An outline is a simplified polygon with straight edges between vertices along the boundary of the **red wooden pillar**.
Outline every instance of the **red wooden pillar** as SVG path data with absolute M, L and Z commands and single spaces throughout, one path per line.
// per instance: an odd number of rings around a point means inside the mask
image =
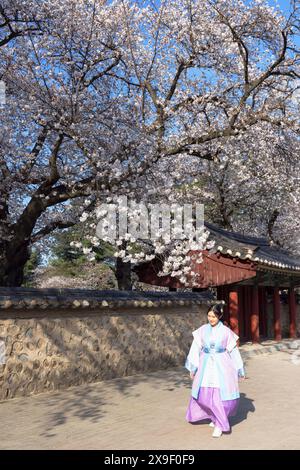
M 238 286 L 238 309 L 239 329 L 239 335 L 241 339 L 245 340 L 245 318 L 244 299 L 244 290 L 245 286 Z
M 224 299 L 226 303 L 225 306 L 224 313 L 225 315 L 225 319 L 229 326 L 230 321 L 229 306 L 229 288 L 228 286 L 224 286 Z
M 280 308 L 280 303 L 279 288 L 274 286 L 273 291 L 273 298 L 274 318 L 274 337 L 276 341 L 280 341 L 282 339 L 281 330 Z
M 230 328 L 238 335 L 239 335 L 239 331 L 238 308 L 238 294 L 237 290 L 233 291 L 229 291 L 229 320 Z
M 267 336 L 267 304 L 266 293 L 266 289 L 264 286 L 260 286 L 262 287 L 259 287 L 259 322 L 260 334 L 265 337 Z
M 293 287 L 290 287 L 289 290 L 289 335 L 292 339 L 297 337 L 296 318 L 296 305 L 295 292 Z
M 251 340 L 250 318 L 251 317 L 252 305 L 252 293 L 251 286 L 245 286 L 246 293 L 245 304 L 245 335 L 248 341 Z
M 251 339 L 253 343 L 255 343 L 259 342 L 259 301 L 258 286 L 254 285 L 251 290 L 252 290 L 252 305 L 250 317 L 250 323 Z

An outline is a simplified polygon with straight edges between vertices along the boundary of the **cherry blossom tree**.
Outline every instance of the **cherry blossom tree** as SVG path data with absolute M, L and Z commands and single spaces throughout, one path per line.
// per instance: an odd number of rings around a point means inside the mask
M 116 6 L 109 6 L 104 2 L 70 2 L 48 2 L 49 16 L 43 25 L 43 35 L 31 35 L 28 29 L 26 35 L 21 35 L 13 47 L 2 48 L 2 61 L 11 63 L 4 75 L 7 87 L 7 105 L 1 112 L 1 170 L 2 174 L 0 215 L 1 221 L 1 285 L 17 285 L 22 282 L 23 268 L 28 258 L 30 245 L 57 228 L 65 228 L 75 223 L 81 204 L 68 205 L 66 201 L 91 195 L 91 200 L 85 202 L 87 208 L 93 204 L 93 194 L 101 185 L 98 177 L 98 167 L 104 159 L 112 168 L 114 163 L 122 153 L 122 128 L 117 139 L 112 139 L 118 124 L 115 120 L 119 108 L 120 122 L 125 111 L 119 107 L 122 97 L 118 99 L 118 88 L 107 74 L 121 61 L 118 46 L 122 41 L 122 33 L 118 27 Z M 92 140 L 99 157 L 97 162 L 94 154 L 88 151 L 84 143 Z M 108 183 L 106 176 L 105 184 L 112 183 L 112 177 Z
M 41 3 L 34 0 L 25 2 L 21 0 L 1 0 L 0 5 L 0 47 L 3 47 L 17 38 L 29 34 L 42 34 L 43 22 L 45 21 L 47 9 L 44 8 Z
M 251 133 L 247 133 L 247 140 L 241 139 L 238 146 L 235 142 L 233 147 L 228 143 L 218 158 L 218 162 L 194 161 L 193 182 L 179 185 L 177 191 L 172 194 L 177 201 L 202 201 L 205 206 L 205 220 L 216 223 L 224 228 L 244 233 L 250 233 L 260 236 L 267 236 L 271 242 L 296 252 L 300 253 L 298 221 L 300 204 L 299 193 L 299 180 L 300 162 L 299 140 L 297 134 L 281 130 L 274 132 L 263 125 L 260 136 L 255 131 L 249 140 Z
M 164 189 L 172 191 L 172 172 L 178 181 L 194 173 L 195 161 L 215 164 L 222 174 L 222 154 L 231 155 L 252 142 L 253 136 L 261 136 L 266 132 L 273 135 L 282 130 L 294 136 L 299 132 L 298 114 L 291 98 L 296 91 L 299 75 L 299 53 L 293 39 L 297 29 L 298 2 L 292 2 L 289 15 L 284 15 L 263 0 L 242 1 L 182 0 L 153 2 L 89 0 L 1 2 L 0 40 L 1 44 L 0 69 L 7 88 L 7 105 L 1 108 L 0 153 L 1 188 L 0 201 L 0 285 L 20 285 L 31 246 L 55 230 L 67 228 L 113 194 L 124 194 L 146 201 L 155 188 L 151 182 L 162 179 L 161 168 L 172 165 L 169 180 Z M 250 151 L 247 164 L 251 164 L 252 159 Z M 186 168 L 180 167 L 182 161 L 186 162 Z

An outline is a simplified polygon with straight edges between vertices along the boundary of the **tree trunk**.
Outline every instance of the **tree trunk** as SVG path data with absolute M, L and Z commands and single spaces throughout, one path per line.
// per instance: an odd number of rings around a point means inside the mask
M 28 246 L 24 243 L 18 250 L 14 249 L 14 244 L 10 243 L 8 246 L 6 245 L 0 247 L 1 252 L 0 255 L 0 261 L 1 265 L 0 270 L 0 286 L 7 287 L 17 287 L 21 286 L 23 281 L 24 275 L 24 268 L 26 263 L 30 257 L 30 252 Z
M 131 268 L 131 264 L 130 262 L 124 263 L 122 258 L 118 257 L 116 261 L 116 277 L 118 284 L 118 289 L 121 290 L 132 290 Z

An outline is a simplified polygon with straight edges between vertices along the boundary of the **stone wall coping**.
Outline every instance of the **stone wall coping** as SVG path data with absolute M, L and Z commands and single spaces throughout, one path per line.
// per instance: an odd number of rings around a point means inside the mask
M 191 305 L 204 304 L 209 305 L 222 302 L 215 300 L 213 295 L 210 291 L 196 292 L 172 292 L 150 291 L 128 291 L 106 290 L 69 289 L 43 288 L 21 288 L 23 287 L 10 288 L 0 287 L 0 310 L 18 310 L 23 309 L 27 310 L 40 309 L 64 309 L 68 308 L 77 309 L 87 309 L 118 307 L 143 307 L 147 308 L 158 307 L 184 306 Z

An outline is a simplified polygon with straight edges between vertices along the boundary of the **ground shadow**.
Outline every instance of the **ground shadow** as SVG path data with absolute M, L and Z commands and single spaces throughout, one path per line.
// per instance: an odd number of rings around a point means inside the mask
M 230 418 L 231 427 L 232 426 L 234 426 L 239 423 L 247 419 L 247 416 L 249 412 L 253 412 L 255 411 L 254 400 L 250 398 L 247 397 L 245 393 L 241 393 L 240 395 L 240 399 L 238 411 L 236 415 L 235 416 Z
M 141 390 L 138 385 L 149 383 L 156 393 L 160 391 L 173 393 L 180 388 L 186 389 L 187 393 L 186 407 L 187 408 L 190 395 L 188 391 L 191 387 L 192 382 L 187 371 L 184 367 L 175 367 L 177 368 L 153 371 L 96 383 L 85 384 L 80 386 L 73 386 L 66 390 L 60 390 L 41 394 L 21 399 L 18 399 L 14 402 L 17 409 L 25 409 L 29 402 L 34 400 L 37 406 L 43 410 L 42 416 L 35 418 L 35 424 L 39 430 L 40 435 L 46 438 L 50 438 L 55 436 L 59 430 L 59 428 L 75 418 L 93 423 L 100 423 L 102 419 L 109 414 L 109 408 L 105 405 L 116 406 L 122 406 L 121 399 L 132 398 L 141 398 Z M 240 404 L 237 416 L 231 418 L 231 422 L 233 426 L 247 418 L 248 412 L 255 410 L 252 399 L 247 398 L 243 392 L 240 397 Z M 208 421 L 197 422 L 202 424 Z M 116 396 L 113 392 L 117 392 Z

